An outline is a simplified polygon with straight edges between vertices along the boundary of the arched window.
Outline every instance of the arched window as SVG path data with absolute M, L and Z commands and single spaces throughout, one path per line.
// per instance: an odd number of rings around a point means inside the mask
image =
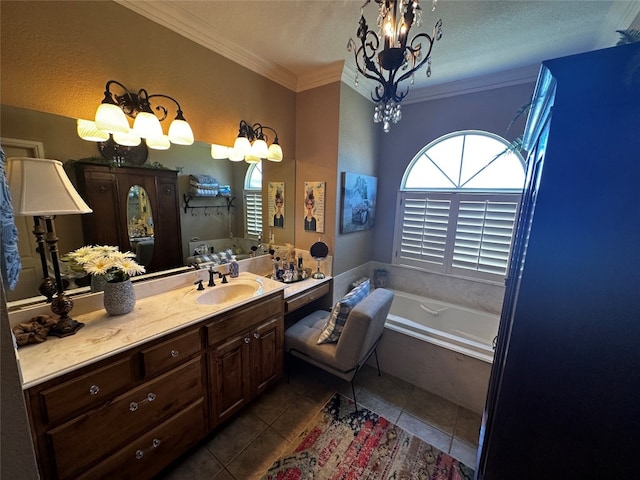
M 245 232 L 247 237 L 257 237 L 262 231 L 262 161 L 250 164 L 245 176 L 244 187 L 245 219 Z
M 524 181 L 524 162 L 520 154 L 512 149 L 507 141 L 496 135 L 479 131 L 463 131 L 446 135 L 425 146 L 414 158 L 407 168 L 401 183 L 394 241 L 394 263 L 421 267 L 431 271 L 496 280 L 502 279 L 506 274 L 514 229 Z

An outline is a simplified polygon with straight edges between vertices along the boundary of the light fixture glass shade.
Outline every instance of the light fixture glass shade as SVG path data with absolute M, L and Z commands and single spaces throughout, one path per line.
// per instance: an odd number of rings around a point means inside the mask
M 266 156 L 267 160 L 275 162 L 281 162 L 283 159 L 283 154 L 282 149 L 279 144 L 275 143 L 274 143 L 269 146 L 268 151 L 268 155 Z
M 77 132 L 79 137 L 85 140 L 97 142 L 105 141 L 109 139 L 109 132 L 102 130 L 98 129 L 94 121 L 83 119 L 77 119 Z
M 157 150 L 166 150 L 170 148 L 170 141 L 168 135 L 160 135 L 162 136 L 147 138 L 146 143 L 149 148 Z
M 238 151 L 234 148 L 229 148 L 228 153 L 228 157 L 230 161 L 238 162 L 244 160 L 244 156 L 242 153 Z
M 134 122 L 133 129 L 138 136 L 148 139 L 153 138 L 158 138 L 163 136 L 162 128 L 157 117 L 152 113 L 142 111 L 137 114 Z
M 266 158 L 268 154 L 268 148 L 267 144 L 264 140 L 260 139 L 256 139 L 253 143 L 251 150 L 251 155 L 260 158 Z
M 246 155 L 244 158 L 245 162 L 248 163 L 259 163 L 261 160 L 261 158 L 253 155 Z
M 225 159 L 229 158 L 229 151 L 230 151 L 229 147 L 228 147 L 221 145 L 216 144 L 212 144 L 211 147 L 211 155 L 213 159 Z
M 113 134 L 114 141 L 120 145 L 127 146 L 137 146 L 141 143 L 141 139 L 131 128 L 127 133 L 123 133 L 119 132 Z
M 129 124 L 125 114 L 123 111 L 118 105 L 106 103 L 101 103 L 96 111 L 95 120 L 96 128 L 112 133 L 119 132 L 126 133 L 130 129 Z
M 243 136 L 238 136 L 235 141 L 233 147 L 236 152 L 245 156 L 251 154 L 251 144 L 248 138 Z
M 73 214 L 91 213 L 92 209 L 82 199 L 72 184 L 64 170 L 61 162 L 57 160 L 21 157 L 8 158 L 7 169 L 7 177 L 15 215 L 32 216 L 47 216 Z
M 169 139 L 172 143 L 180 145 L 192 145 L 194 142 L 194 136 L 191 128 L 189 124 L 184 120 L 174 119 L 170 125 L 169 129 L 168 134 Z

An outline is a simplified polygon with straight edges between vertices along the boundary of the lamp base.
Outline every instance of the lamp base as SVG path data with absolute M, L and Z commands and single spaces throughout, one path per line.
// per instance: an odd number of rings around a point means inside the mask
M 81 328 L 86 324 L 77 321 L 69 317 L 62 318 L 62 316 L 57 323 L 49 330 L 48 335 L 62 338 L 68 336 L 73 335 Z
M 73 301 L 63 293 L 59 293 L 57 297 L 53 301 L 51 305 L 51 310 L 56 314 L 61 315 L 56 325 L 51 328 L 48 335 L 59 337 L 65 337 L 75 334 L 84 324 L 69 317 L 68 314 L 73 308 Z

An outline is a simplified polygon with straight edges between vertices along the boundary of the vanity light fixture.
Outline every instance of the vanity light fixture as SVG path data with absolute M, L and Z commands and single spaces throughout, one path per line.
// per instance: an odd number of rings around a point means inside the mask
M 411 27 L 419 28 L 422 24 L 422 10 L 419 4 L 420 0 L 374 0 L 379 4 L 377 20 L 378 33 L 370 29 L 364 16 L 364 9 L 372 0 L 365 0 L 361 10 L 361 15 L 357 32 L 358 44 L 352 39 L 348 41 L 347 50 L 354 53 L 357 70 L 355 84 L 358 85 L 358 73 L 378 83 L 371 95 L 372 100 L 376 103 L 373 117 L 374 123 L 383 123 L 383 129 L 385 133 L 389 132 L 391 123 L 397 123 L 401 118 L 401 102 L 408 93 L 408 87 L 403 91 L 398 91 L 400 83 L 410 78 L 412 85 L 415 72 L 427 63 L 426 76 L 431 77 L 431 54 L 433 43 L 442 37 L 442 20 L 437 21 L 430 36 L 426 33 L 418 33 L 408 42 Z M 432 0 L 432 12 L 436 8 L 437 0 Z
M 73 307 L 73 300 L 64 294 L 58 255 L 58 238 L 55 231 L 54 218 L 59 215 L 91 213 L 92 209 L 83 200 L 73 186 L 65 172 L 60 161 L 47 159 L 21 157 L 8 159 L 7 168 L 7 177 L 15 215 L 33 216 L 35 226 L 34 233 L 39 244 L 42 248 L 42 237 L 38 238 L 38 233 L 44 234 L 44 241 L 48 246 L 55 277 L 55 292 L 57 296 L 51 300 L 51 310 L 60 317 L 55 326 L 49 331 L 49 335 L 62 337 L 74 334 L 84 325 L 68 316 Z M 47 230 L 42 231 L 40 221 L 44 221 Z M 46 262 L 43 259 L 43 270 L 47 277 Z M 45 257 L 41 248 L 41 259 Z
M 191 145 L 194 141 L 194 137 L 191 127 L 185 119 L 179 102 L 172 97 L 162 94 L 149 94 L 146 89 L 140 89 L 137 94 L 132 92 L 120 82 L 110 79 L 105 86 L 104 98 L 97 110 L 94 121 L 79 119 L 77 126 L 78 135 L 85 140 L 94 141 L 106 141 L 110 133 L 117 144 L 128 146 L 136 146 L 141 143 L 141 138 L 145 138 L 149 148 L 161 150 L 169 149 L 170 144 Z M 169 109 L 161 104 L 162 100 L 170 100 L 177 107 L 176 116 L 171 123 L 168 130 L 168 135 L 164 135 L 160 122 L 165 120 L 169 113 Z M 111 92 L 111 88 L 114 84 L 124 91 L 120 95 Z M 127 116 L 134 118 L 133 128 L 129 127 Z M 159 117 L 155 115 L 154 110 L 159 113 Z M 150 104 L 154 98 L 154 105 Z
M 228 159 L 231 161 L 240 161 L 244 160 L 248 163 L 256 163 L 263 159 L 275 162 L 281 162 L 283 158 L 282 148 L 279 144 L 279 140 L 277 132 L 271 127 L 257 123 L 250 125 L 245 121 L 241 119 L 240 123 L 238 136 L 235 141 L 233 147 L 228 147 L 221 145 L 213 144 L 211 150 L 211 156 L 215 159 Z M 269 140 L 266 130 L 273 132 L 274 138 L 270 146 L 267 141 Z

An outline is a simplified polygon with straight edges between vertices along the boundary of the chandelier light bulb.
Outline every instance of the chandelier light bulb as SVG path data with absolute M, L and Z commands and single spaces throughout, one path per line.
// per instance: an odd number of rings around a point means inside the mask
M 155 150 L 166 150 L 170 148 L 170 143 L 169 139 L 167 135 L 159 135 L 161 136 L 147 138 L 146 141 L 148 147 Z
M 192 145 L 194 142 L 194 137 L 193 132 L 189 124 L 184 120 L 178 119 L 174 119 L 170 125 L 168 133 L 168 136 L 171 143 L 182 145 Z
M 136 146 L 140 145 L 141 141 L 141 137 L 139 137 L 131 128 L 127 133 L 118 132 L 113 134 L 113 139 L 117 144 L 125 146 Z
M 154 114 L 142 111 L 137 114 L 134 121 L 133 129 L 139 137 L 149 139 L 155 139 L 163 136 L 162 128 L 158 119 Z
M 123 111 L 117 104 L 101 103 L 96 111 L 95 122 L 97 128 L 112 133 L 119 132 L 126 133 L 129 129 L 129 124 Z

